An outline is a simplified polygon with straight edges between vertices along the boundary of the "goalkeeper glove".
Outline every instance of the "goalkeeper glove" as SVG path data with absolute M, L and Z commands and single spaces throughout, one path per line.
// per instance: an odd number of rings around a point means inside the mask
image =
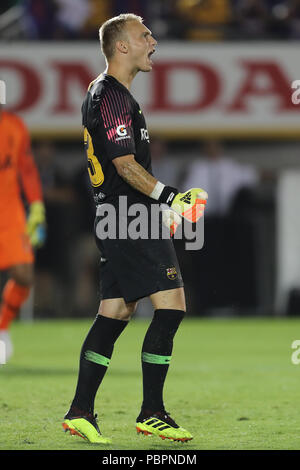
M 174 211 L 169 209 L 166 209 L 162 210 L 162 220 L 164 224 L 170 231 L 172 237 L 175 233 L 177 229 L 178 225 L 180 225 L 182 221 L 182 218 Z
M 45 240 L 46 227 L 45 212 L 45 207 L 42 201 L 36 201 L 31 203 L 29 207 L 29 213 L 26 226 L 26 231 L 30 239 L 30 241 L 33 247 L 37 248 L 42 246 Z
M 181 216 L 185 218 L 191 222 L 197 222 L 203 215 L 208 195 L 203 189 L 199 188 L 192 188 L 184 193 L 178 193 L 173 199 L 171 203 L 171 208 Z
M 191 222 L 197 222 L 203 215 L 208 195 L 202 188 L 192 188 L 184 193 L 180 193 L 174 188 L 166 186 L 159 182 L 157 183 L 149 197 L 156 199 L 160 203 L 166 203 L 178 214 Z

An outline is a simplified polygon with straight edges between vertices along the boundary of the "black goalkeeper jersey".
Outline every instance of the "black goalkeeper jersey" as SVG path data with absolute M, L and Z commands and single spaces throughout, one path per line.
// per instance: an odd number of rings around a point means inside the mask
M 82 106 L 82 121 L 84 128 L 84 139 L 88 162 L 88 170 L 94 193 L 95 204 L 116 201 L 119 196 L 127 196 L 130 203 L 141 202 L 148 204 L 154 201 L 140 192 L 134 189 L 119 176 L 112 161 L 114 158 L 130 154 L 134 154 L 137 162 L 152 174 L 149 137 L 144 116 L 137 102 L 127 88 L 112 76 L 102 73 L 90 86 Z

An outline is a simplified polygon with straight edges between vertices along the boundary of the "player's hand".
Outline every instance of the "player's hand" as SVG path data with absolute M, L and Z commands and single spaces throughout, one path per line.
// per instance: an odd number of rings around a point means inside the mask
M 197 222 L 203 215 L 208 196 L 208 194 L 203 189 L 199 188 L 192 188 L 184 193 L 178 193 L 173 200 L 171 207 L 174 211 L 182 217 L 186 218 L 189 222 Z
M 162 211 L 162 220 L 165 226 L 169 229 L 171 236 L 175 234 L 177 227 L 181 224 L 182 220 L 182 218 L 174 211 L 170 209 L 165 209 L 163 210 Z
M 30 241 L 33 247 L 38 248 L 44 244 L 46 233 L 45 205 L 40 201 L 36 201 L 29 205 L 29 214 L 27 220 L 26 231 L 30 239 Z

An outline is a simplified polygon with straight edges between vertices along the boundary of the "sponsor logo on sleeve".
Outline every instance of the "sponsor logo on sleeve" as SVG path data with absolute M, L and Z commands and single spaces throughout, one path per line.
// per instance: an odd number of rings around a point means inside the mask
M 150 142 L 148 130 L 144 128 L 142 128 L 140 129 L 141 133 L 141 141 L 147 140 L 146 141 L 149 143 Z

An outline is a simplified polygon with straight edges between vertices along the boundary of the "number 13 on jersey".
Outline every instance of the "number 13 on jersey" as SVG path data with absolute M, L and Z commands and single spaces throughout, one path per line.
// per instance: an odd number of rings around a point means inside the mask
M 94 187 L 98 187 L 102 184 L 104 180 L 104 176 L 101 164 L 100 163 L 94 153 L 94 149 L 91 137 L 86 127 L 84 127 L 84 146 L 86 151 L 88 162 L 88 171 L 91 183 Z

